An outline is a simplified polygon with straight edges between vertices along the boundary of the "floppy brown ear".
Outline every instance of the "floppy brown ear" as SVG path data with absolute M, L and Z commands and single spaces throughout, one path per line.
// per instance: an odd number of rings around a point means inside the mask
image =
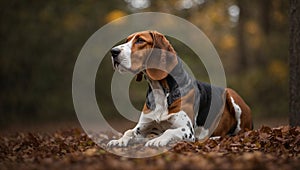
M 167 77 L 168 75 L 178 63 L 175 50 L 173 48 L 169 42 L 165 37 L 165 36 L 160 33 L 155 31 L 151 31 L 150 33 L 153 39 L 153 49 L 148 61 L 147 64 L 148 69 L 146 69 L 146 72 L 149 77 L 153 80 L 161 80 Z

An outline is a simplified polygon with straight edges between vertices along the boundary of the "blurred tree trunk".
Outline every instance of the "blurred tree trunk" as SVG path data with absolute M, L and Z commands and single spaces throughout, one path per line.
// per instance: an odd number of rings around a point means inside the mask
M 261 41 L 261 46 L 257 50 L 256 59 L 255 57 L 256 62 L 254 62 L 260 66 L 266 66 L 270 61 L 270 56 L 269 51 L 265 49 L 265 44 L 269 44 L 270 39 L 269 35 L 270 35 L 272 18 L 271 17 L 272 9 L 272 1 L 270 0 L 259 0 L 257 4 L 260 10 L 258 18 L 258 22 L 261 29 L 261 33 L 260 38 L 262 42 Z
M 246 44 L 244 36 L 245 30 L 245 26 L 246 14 L 247 12 L 245 6 L 245 2 L 247 1 L 242 0 L 238 0 L 238 5 L 240 9 L 240 13 L 238 26 L 237 30 L 238 44 L 238 54 L 237 71 L 239 72 L 245 69 L 246 69 L 247 65 L 246 46 Z
M 289 60 L 290 70 L 290 90 L 289 88 L 290 96 L 290 100 L 289 104 L 290 110 L 290 125 L 293 126 L 300 126 L 300 72 L 300 1 L 298 0 L 290 0 L 290 50 L 289 48 L 290 56 Z
M 259 1 L 260 3 L 261 13 L 260 24 L 262 28 L 263 34 L 264 32 L 264 35 L 268 36 L 270 31 L 270 17 L 271 5 L 271 1 L 269 0 L 263 0 Z

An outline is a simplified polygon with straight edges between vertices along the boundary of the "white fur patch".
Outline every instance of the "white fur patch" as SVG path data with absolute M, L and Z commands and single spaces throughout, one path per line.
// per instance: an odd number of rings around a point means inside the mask
M 184 111 L 179 111 L 181 112 L 170 114 L 169 113 L 170 118 L 167 120 L 169 123 L 169 127 L 163 127 L 163 125 L 160 125 L 160 127 L 167 129 L 158 137 L 148 141 L 145 145 L 146 146 L 156 146 L 154 147 L 164 146 L 168 144 L 169 142 L 174 141 L 182 140 L 194 142 L 195 140 L 193 127 L 191 121 L 187 115 Z
M 118 58 L 120 62 L 120 66 L 122 66 L 118 68 L 120 72 L 124 71 L 122 69 L 123 66 L 126 69 L 130 69 L 131 67 L 131 51 L 133 43 L 134 37 L 128 42 L 115 47 L 116 48 L 120 49 L 121 51 L 118 57 Z
M 147 119 L 151 119 L 157 121 L 155 122 L 159 122 L 167 120 L 170 116 L 169 114 L 168 116 L 168 109 L 167 96 L 165 95 L 163 90 L 160 85 L 158 81 L 153 81 L 150 85 L 152 89 L 152 91 L 154 98 L 155 104 L 155 108 L 154 110 L 147 114 L 141 114 Z
M 211 137 L 208 139 L 214 140 L 218 140 L 222 137 L 220 136 L 213 136 L 215 137 Z
M 237 105 L 232 97 L 231 96 L 231 101 L 234 107 L 235 113 L 235 117 L 237 121 L 237 126 L 234 132 L 234 134 L 237 134 L 241 129 L 240 125 L 241 123 L 241 117 L 242 111 L 239 105 Z

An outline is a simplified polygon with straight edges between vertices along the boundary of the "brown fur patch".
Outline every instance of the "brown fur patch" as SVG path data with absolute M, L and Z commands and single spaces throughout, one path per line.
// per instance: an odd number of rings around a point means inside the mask
M 212 136 L 224 136 L 228 134 L 228 133 L 231 129 L 236 123 L 237 121 L 236 122 L 235 118 L 230 111 L 231 110 L 227 107 L 229 107 L 226 103 L 225 106 L 225 107 L 219 123 L 217 127 L 213 133 Z
M 153 48 L 154 48 L 150 55 L 146 65 L 149 68 L 145 70 L 147 74 L 152 80 L 161 80 L 167 77 L 167 76 L 177 64 L 178 63 L 175 50 L 173 48 L 169 42 L 165 37 L 164 35 L 155 31 L 151 31 L 150 33 L 152 34 L 153 40 Z
M 145 103 L 142 110 L 143 113 L 146 114 L 150 113 L 152 111 L 147 107 L 146 103 Z
M 240 107 L 242 111 L 241 118 L 241 131 L 243 131 L 247 129 L 253 129 L 252 124 L 252 120 L 251 111 L 249 107 L 239 95 L 233 90 L 229 88 L 226 88 L 226 102 L 222 117 L 217 128 L 215 130 L 213 134 L 213 136 L 224 136 L 228 134 L 228 133 L 231 129 L 233 127 L 237 124 L 237 121 L 235 117 L 235 112 L 234 107 L 231 101 L 231 97 L 233 98 L 236 104 Z
M 165 78 L 168 74 L 178 63 L 175 51 L 167 39 L 162 34 L 155 31 L 144 31 L 142 32 L 138 32 L 127 37 L 127 42 L 132 40 L 131 57 L 131 65 L 132 63 L 131 70 L 133 71 L 137 71 L 141 69 L 145 69 L 143 65 L 147 68 L 146 72 L 149 78 L 153 80 L 161 80 Z M 140 39 L 144 40 L 141 43 L 137 43 Z
M 144 32 L 140 32 L 130 35 L 127 39 L 127 41 L 131 41 L 133 37 L 135 39 L 132 41 L 131 56 L 131 70 L 136 71 L 142 69 L 143 65 L 148 57 L 151 53 L 153 46 L 153 40 L 151 35 L 149 31 L 142 31 Z M 144 42 L 138 43 L 136 42 L 140 40 L 138 39 L 142 39 L 143 41 Z
M 170 90 L 168 83 L 166 79 L 164 79 L 160 81 L 161 84 L 164 89 Z
M 233 89 L 227 88 L 226 90 L 227 92 L 226 99 L 228 103 L 230 100 L 230 106 L 233 107 L 233 106 L 231 102 L 230 96 L 231 97 L 233 98 L 235 103 L 240 107 L 242 111 L 241 118 L 241 130 L 250 129 L 248 130 L 253 129 L 252 124 L 252 119 L 251 110 L 250 108 L 245 102 Z M 235 114 L 234 109 L 234 108 L 232 109 L 234 110 L 230 112 Z
M 169 114 L 174 113 L 176 113 L 182 110 L 187 113 L 187 114 L 192 121 L 194 118 L 194 105 L 195 99 L 194 101 L 195 95 L 195 91 L 196 90 L 192 89 L 184 96 L 176 100 L 169 106 L 168 111 L 169 109 Z

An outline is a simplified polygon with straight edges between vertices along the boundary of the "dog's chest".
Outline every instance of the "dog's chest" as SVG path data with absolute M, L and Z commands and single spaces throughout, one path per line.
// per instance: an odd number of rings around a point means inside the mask
M 171 116 L 169 115 L 168 114 L 168 108 L 167 97 L 164 93 L 162 89 L 154 89 L 153 92 L 155 102 L 156 106 L 154 110 L 151 112 L 153 119 L 157 122 L 162 122 L 166 120 Z
M 167 93 L 166 95 L 165 93 L 159 82 L 155 81 L 153 81 L 152 83 L 151 81 L 151 86 L 152 90 L 150 95 L 152 95 L 154 100 L 153 102 L 155 103 L 155 109 L 153 110 L 148 114 L 147 113 L 147 117 L 158 123 L 163 122 L 169 119 L 170 117 L 170 115 L 168 113 L 168 104 L 167 99 L 169 94 Z

